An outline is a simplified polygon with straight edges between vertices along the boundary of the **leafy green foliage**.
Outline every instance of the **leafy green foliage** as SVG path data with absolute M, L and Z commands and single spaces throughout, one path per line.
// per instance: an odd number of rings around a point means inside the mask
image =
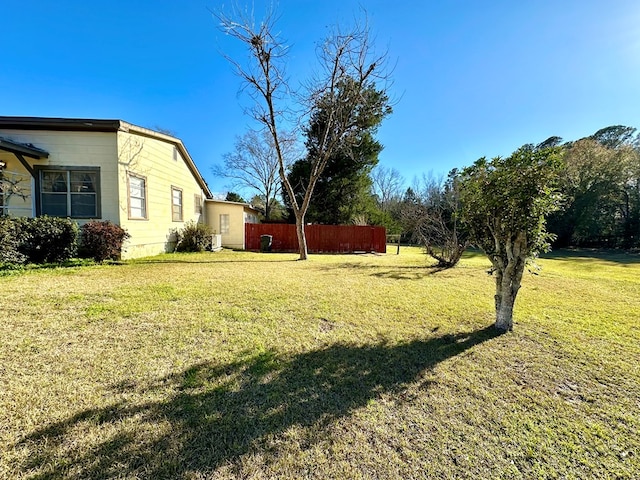
M 54 217 L 43 216 L 33 218 L 28 221 L 27 236 L 27 241 L 23 244 L 25 248 L 25 253 L 31 263 L 57 263 L 65 261 L 69 259 L 75 255 L 77 249 L 78 227 L 77 223 L 67 218 L 60 218 Z
M 123 228 L 109 221 L 89 221 L 81 227 L 80 242 L 80 255 L 85 258 L 92 258 L 97 262 L 102 262 L 106 260 L 119 260 L 121 256 L 123 243 L 131 236 Z
M 637 136 L 633 138 L 637 128 L 619 125 L 616 125 L 603 128 L 599 130 L 589 138 L 593 139 L 605 147 L 615 149 L 627 145 L 638 144 L 639 140 Z
M 12 267 L 24 264 L 27 258 L 24 254 L 20 252 L 20 238 L 18 224 L 15 219 L 7 216 L 0 216 L 0 266 L 7 267 Z
M 285 219 L 288 213 L 284 204 L 276 198 L 272 198 L 268 203 L 265 195 L 254 195 L 251 199 L 250 204 L 255 208 L 259 210 L 261 219 L 266 222 L 277 222 Z
M 603 128 L 590 137 L 563 145 L 565 152 L 565 166 L 561 179 L 560 187 L 565 197 L 564 209 L 550 217 L 549 229 L 558 235 L 557 246 L 623 247 L 628 248 L 640 245 L 640 158 L 639 137 L 634 137 L 635 128 L 619 126 Z
M 382 150 L 382 146 L 370 137 L 366 135 L 366 139 L 349 154 L 339 151 L 331 157 L 323 173 L 318 180 L 306 216 L 307 222 L 337 225 L 351 223 L 355 216 L 365 213 L 371 201 L 371 180 L 369 176 L 372 167 L 378 162 L 377 155 Z M 289 180 L 297 191 L 296 195 L 301 199 L 304 195 L 305 185 L 310 175 L 311 163 L 307 158 L 294 163 L 289 174 Z
M 76 253 L 78 230 L 77 224 L 69 219 L 44 216 L 35 218 L 19 217 L 0 217 L 0 246 L 3 250 L 0 254 L 0 262 L 9 265 L 18 265 L 28 263 L 60 263 L 70 259 Z
M 497 257 L 507 260 L 509 255 L 513 255 L 509 248 L 518 237 L 522 237 L 522 254 L 527 257 L 534 257 L 550 248 L 549 241 L 552 237 L 546 229 L 546 216 L 560 208 L 561 197 L 557 189 L 558 174 L 562 166 L 561 151 L 556 148 L 540 150 L 521 148 L 507 158 L 497 157 L 489 161 L 482 157 L 471 166 L 462 170 L 459 177 L 462 219 L 469 229 L 474 243 L 484 251 L 491 260 Z
M 405 181 L 399 171 L 394 168 L 388 168 L 383 165 L 377 165 L 373 170 L 370 176 L 372 181 L 372 185 L 371 196 L 373 200 L 373 206 L 368 214 L 371 224 L 384 226 L 389 234 L 402 234 L 401 203 Z
M 181 252 L 200 252 L 211 249 L 212 235 L 210 227 L 206 224 L 190 221 L 185 224 L 184 228 L 176 233 L 177 235 L 176 251 Z

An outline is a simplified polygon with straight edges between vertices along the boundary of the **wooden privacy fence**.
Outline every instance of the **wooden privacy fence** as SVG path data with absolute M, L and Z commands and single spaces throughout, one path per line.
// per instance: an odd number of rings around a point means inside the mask
M 305 225 L 308 252 L 313 253 L 343 253 L 366 252 L 386 253 L 386 229 L 382 227 L 342 225 Z M 287 224 L 254 224 L 246 223 L 245 228 L 245 250 L 260 251 L 262 235 L 272 235 L 271 252 L 298 252 L 298 243 L 295 225 Z

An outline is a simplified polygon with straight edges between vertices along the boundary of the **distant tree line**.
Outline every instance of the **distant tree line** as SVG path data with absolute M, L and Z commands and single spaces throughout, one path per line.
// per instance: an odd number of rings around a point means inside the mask
M 560 247 L 572 246 L 618 248 L 636 248 L 640 246 L 640 137 L 634 127 L 612 126 L 601 129 L 591 136 L 575 141 L 562 144 L 564 155 L 564 167 L 561 177 L 560 189 L 564 197 L 563 208 L 549 217 L 549 229 L 558 236 L 554 244 Z
M 618 125 L 604 128 L 589 136 L 578 140 L 565 142 L 559 137 L 551 137 L 538 145 L 530 144 L 521 147 L 530 150 L 557 148 L 562 160 L 558 176 L 557 192 L 561 198 L 558 210 L 549 214 L 547 228 L 553 235 L 553 247 L 640 248 L 640 135 L 636 128 Z M 464 234 L 453 221 L 457 219 L 455 212 L 460 207 L 455 184 L 461 172 L 454 170 L 443 180 L 426 175 L 414 180 L 411 186 L 405 187 L 404 180 L 396 170 L 378 167 L 373 173 L 374 197 L 390 231 L 401 231 L 404 240 L 422 244 L 443 246 L 448 229 L 455 228 L 455 233 L 463 237 L 456 243 L 464 245 Z

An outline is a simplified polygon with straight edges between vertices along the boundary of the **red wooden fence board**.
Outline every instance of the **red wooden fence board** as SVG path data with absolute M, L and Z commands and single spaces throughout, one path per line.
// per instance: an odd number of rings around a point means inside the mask
M 386 229 L 382 227 L 342 225 L 306 225 L 305 229 L 308 251 L 312 253 L 342 253 L 367 252 L 386 253 Z M 245 250 L 260 251 L 260 235 L 272 235 L 272 240 L 271 252 L 298 252 L 298 244 L 295 225 L 285 224 L 254 224 L 246 223 L 245 228 Z

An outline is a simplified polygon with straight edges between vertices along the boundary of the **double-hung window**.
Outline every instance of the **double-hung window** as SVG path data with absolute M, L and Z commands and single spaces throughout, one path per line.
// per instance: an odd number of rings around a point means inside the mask
M 179 222 L 183 220 L 183 194 L 182 190 L 176 187 L 172 187 L 171 191 L 172 193 L 172 221 Z
M 128 198 L 129 210 L 129 219 L 147 219 L 146 184 L 146 179 L 140 176 L 129 174 L 128 179 L 128 184 L 129 194 Z
M 230 230 L 230 218 L 229 214 L 220 214 L 220 233 L 223 234 L 229 234 Z
M 100 167 L 49 167 L 39 169 L 37 178 L 38 184 L 37 213 L 41 215 L 76 218 L 100 218 L 99 192 L 100 178 Z

